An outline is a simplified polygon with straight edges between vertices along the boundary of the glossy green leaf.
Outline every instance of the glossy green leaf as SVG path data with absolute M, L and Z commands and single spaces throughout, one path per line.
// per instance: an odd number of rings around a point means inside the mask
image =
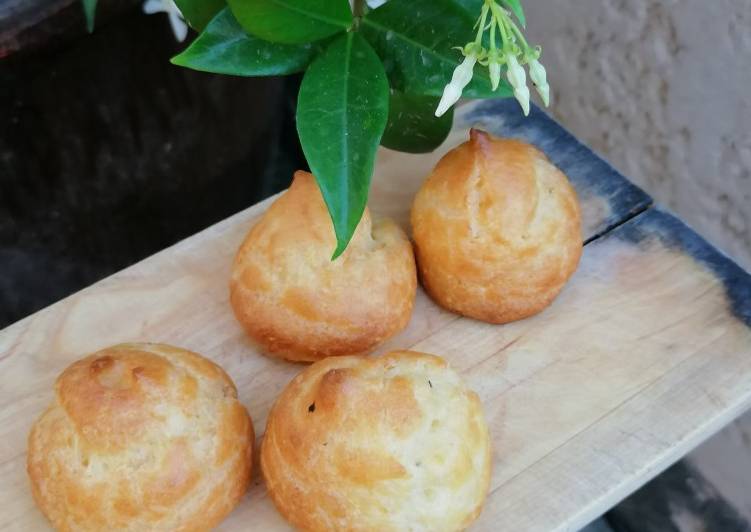
M 94 29 L 97 0 L 82 0 L 83 9 L 86 20 L 87 30 L 90 34 Z
M 352 25 L 352 13 L 348 0 L 228 0 L 231 9 L 241 26 L 250 33 L 267 41 L 294 44 L 316 41 L 347 29 Z
M 237 22 L 229 9 L 225 6 L 204 30 L 191 44 L 187 49 L 171 59 L 173 64 L 205 72 L 245 76 L 261 76 L 284 75 L 302 71 L 313 59 L 318 47 L 312 43 L 294 45 L 271 43 L 247 34 Z
M 220 10 L 226 6 L 225 0 L 174 0 L 177 6 L 185 19 L 191 27 L 198 31 L 202 31 L 217 14 Z
M 453 0 L 454 3 L 461 7 L 476 19 L 480 16 L 482 6 L 485 2 L 485 0 Z
M 475 33 L 473 27 L 476 18 L 452 0 L 389 0 L 385 5 L 369 13 L 362 19 L 360 27 L 367 40 L 371 43 L 383 61 L 393 87 L 406 93 L 440 96 L 446 84 L 450 81 L 453 71 L 463 59 L 462 54 L 454 48 L 472 40 Z M 497 91 L 493 92 L 490 82 L 488 69 L 478 64 L 474 70 L 474 77 L 463 93 L 467 97 L 482 98 L 505 97 L 513 93 L 504 79 Z
M 385 147 L 409 153 L 424 153 L 432 151 L 444 141 L 450 132 L 453 120 L 453 108 L 439 118 L 434 117 L 434 113 L 440 99 L 438 97 L 408 94 L 392 91 L 389 102 L 389 119 L 381 143 Z
M 376 152 L 387 122 L 389 90 L 386 74 L 377 55 L 358 32 L 348 32 L 332 41 L 322 54 L 315 59 L 306 72 L 300 88 L 297 111 L 297 129 L 304 153 L 312 172 L 315 176 L 331 216 L 337 239 L 337 246 L 332 258 L 338 257 L 347 246 L 361 218 L 366 205 Z

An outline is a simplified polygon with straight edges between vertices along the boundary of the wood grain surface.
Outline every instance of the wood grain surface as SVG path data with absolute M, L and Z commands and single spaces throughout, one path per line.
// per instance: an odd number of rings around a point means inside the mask
M 384 150 L 379 156 L 371 203 L 373 210 L 405 221 L 412 195 L 441 153 L 467 138 L 467 127 L 477 124 L 496 133 L 523 138 L 539 145 L 571 177 L 583 204 L 586 245 L 580 268 L 554 304 L 537 317 L 502 326 L 489 325 L 442 311 L 419 290 L 414 314 L 408 328 L 377 351 L 410 348 L 445 356 L 483 399 L 495 449 L 491 492 L 482 514 L 471 530 L 496 531 L 575 530 L 603 512 L 751 405 L 751 278 L 669 214 L 651 206 L 650 199 L 536 109 L 528 121 L 520 121 L 515 106 L 496 102 L 468 105 L 459 112 L 454 132 L 439 153 L 416 157 Z M 251 347 L 229 309 L 227 285 L 232 258 L 245 233 L 273 199 L 257 205 L 0 332 L 0 529 L 30 531 L 49 527 L 31 499 L 25 471 L 26 436 L 31 425 L 51 399 L 54 379 L 71 361 L 100 348 L 123 341 L 169 342 L 201 353 L 222 365 L 236 382 L 241 399 L 251 412 L 257 434 L 262 435 L 268 410 L 281 389 L 303 367 L 262 356 Z M 249 493 L 219 530 L 286 530 L 256 475 Z

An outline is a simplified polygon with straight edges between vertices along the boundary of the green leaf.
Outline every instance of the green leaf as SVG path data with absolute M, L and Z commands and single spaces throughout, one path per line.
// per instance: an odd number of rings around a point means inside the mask
M 475 32 L 473 28 L 476 18 L 452 0 L 391 0 L 383 6 L 369 13 L 362 19 L 360 27 L 363 33 L 382 59 L 393 87 L 406 93 L 440 96 L 446 84 L 450 81 L 453 71 L 463 59 L 462 54 L 453 47 L 462 46 L 474 38 Z M 474 70 L 474 77 L 463 93 L 466 97 L 483 98 L 506 97 L 512 94 L 510 87 L 503 79 L 498 90 L 493 93 L 487 68 L 478 64 Z
M 236 21 L 229 8 L 225 7 L 207 26 L 204 30 L 191 44 L 187 49 L 171 59 L 173 64 L 205 72 L 243 76 L 261 76 L 286 75 L 304 70 L 312 60 L 318 48 L 312 44 L 291 45 L 267 42 L 247 34 Z
M 348 32 L 332 41 L 323 53 L 315 59 L 305 74 L 300 89 L 297 111 L 297 129 L 304 153 L 319 186 L 331 216 L 338 244 L 331 260 L 339 256 L 346 248 L 361 218 L 366 205 L 376 152 L 387 122 L 389 90 L 387 78 L 378 56 L 358 32 Z
M 486 0 L 453 0 L 455 4 L 459 5 L 461 7 L 476 19 L 480 16 L 482 6 Z
M 228 0 L 230 8 L 242 27 L 250 33 L 262 39 L 273 42 L 295 44 L 316 41 L 347 29 L 352 25 L 352 14 L 348 0 Z
M 90 33 L 94 31 L 95 15 L 97 0 L 82 0 L 83 9 L 86 20 L 87 31 Z
M 385 147 L 409 153 L 424 153 L 432 151 L 444 141 L 450 132 L 453 120 L 453 108 L 438 119 L 433 115 L 441 98 L 429 96 L 406 94 L 392 91 L 389 103 L 389 113 L 388 122 L 381 143 Z
M 501 4 L 512 11 L 518 19 L 523 28 L 527 27 L 524 12 L 520 0 L 498 0 Z M 468 13 L 476 18 L 479 17 L 484 0 L 454 0 L 454 2 L 464 8 Z
M 208 24 L 226 4 L 224 0 L 175 0 L 175 3 L 180 10 L 183 16 L 190 26 L 198 31 L 203 31 Z

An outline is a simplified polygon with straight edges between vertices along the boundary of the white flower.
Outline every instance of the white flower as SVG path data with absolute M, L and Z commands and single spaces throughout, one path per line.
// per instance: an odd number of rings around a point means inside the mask
M 513 55 L 509 54 L 507 57 L 507 77 L 514 90 L 514 95 L 523 109 L 525 117 L 529 115 L 530 105 L 530 95 L 529 90 L 526 84 L 526 74 L 524 70 L 518 62 L 517 58 Z
M 546 107 L 549 105 L 550 89 L 546 77 L 546 71 L 544 67 L 537 59 L 533 59 L 529 64 L 530 77 Z
M 182 42 L 187 37 L 188 27 L 180 11 L 173 0 L 146 0 L 143 4 L 142 8 L 144 13 L 151 14 L 162 12 L 167 13 L 171 27 L 176 40 Z
M 435 112 L 435 116 L 440 117 L 452 106 L 458 101 L 461 96 L 463 90 L 472 78 L 474 66 L 477 61 L 477 56 L 473 53 L 469 53 L 464 60 L 454 71 L 450 83 L 446 85 L 441 99 Z
M 494 92 L 498 87 L 500 82 L 501 70 L 501 66 L 499 62 L 495 61 L 491 61 L 489 64 L 489 70 L 492 89 Z

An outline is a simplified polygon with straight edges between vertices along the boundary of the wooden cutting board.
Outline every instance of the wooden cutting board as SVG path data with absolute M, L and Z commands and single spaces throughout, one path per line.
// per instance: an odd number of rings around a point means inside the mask
M 469 104 L 458 112 L 454 131 L 441 149 L 430 155 L 409 155 L 383 150 L 379 155 L 370 208 L 406 224 L 411 197 L 441 154 L 466 139 L 468 128 L 475 125 L 500 135 L 522 138 L 539 145 L 572 179 L 583 205 L 586 246 L 579 270 L 553 305 L 537 317 L 502 326 L 488 325 L 440 310 L 420 290 L 409 328 L 379 349 L 408 348 L 445 356 L 483 400 L 495 450 L 491 490 L 484 511 L 471 530 L 499 531 L 576 530 L 609 508 L 751 405 L 751 277 L 671 215 L 652 205 L 651 199 L 535 108 L 530 119 L 521 118 L 514 101 Z M 55 376 L 74 360 L 103 347 L 125 341 L 166 342 L 200 352 L 223 366 L 234 380 L 261 436 L 269 409 L 279 392 L 302 367 L 262 356 L 250 346 L 229 308 L 227 285 L 232 258 L 245 233 L 273 200 L 267 200 L 3 330 L 0 336 L 0 529 L 31 531 L 49 528 L 31 498 L 25 471 L 25 444 L 30 425 L 51 400 Z M 249 493 L 219 530 L 286 530 L 256 475 Z

